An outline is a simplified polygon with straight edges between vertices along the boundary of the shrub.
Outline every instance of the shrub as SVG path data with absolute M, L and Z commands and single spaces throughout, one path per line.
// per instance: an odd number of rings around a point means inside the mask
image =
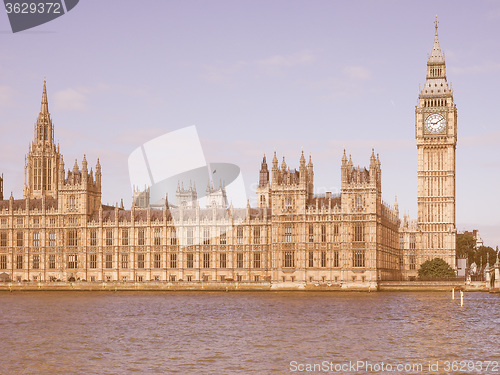
M 438 278 L 441 277 L 452 277 L 456 276 L 455 271 L 447 262 L 440 258 L 434 258 L 423 263 L 418 271 L 419 277 L 434 277 Z

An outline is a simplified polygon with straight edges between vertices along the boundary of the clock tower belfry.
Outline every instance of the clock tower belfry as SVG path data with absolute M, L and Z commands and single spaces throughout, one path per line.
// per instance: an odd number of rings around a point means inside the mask
M 438 21 L 436 15 L 434 44 L 430 55 L 427 61 L 427 70 L 425 86 L 420 91 L 415 111 L 415 125 L 418 160 L 417 172 L 418 188 L 417 198 L 418 208 L 418 215 L 416 245 L 419 254 L 416 265 L 418 270 L 421 263 L 434 258 L 443 258 L 452 268 L 456 268 L 455 183 L 455 154 L 457 138 L 457 109 L 454 102 L 453 93 L 447 82 L 445 60 L 440 48 L 438 37 Z

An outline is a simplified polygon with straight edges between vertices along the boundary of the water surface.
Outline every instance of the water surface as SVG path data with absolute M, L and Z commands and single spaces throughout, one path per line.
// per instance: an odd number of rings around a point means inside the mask
M 422 370 L 413 373 L 451 373 L 444 370 L 444 361 L 471 360 L 475 361 L 500 360 L 500 296 L 484 293 L 466 293 L 464 307 L 460 307 L 458 300 L 451 300 L 451 292 L 376 293 L 324 292 L 34 292 L 0 293 L 0 374 L 256 374 L 329 373 L 324 371 L 298 371 L 298 365 L 319 364 L 325 361 L 337 364 L 367 360 L 370 364 L 423 364 Z M 430 371 L 427 364 L 440 361 L 438 371 Z M 332 373 L 366 373 L 361 371 L 331 372 Z M 379 374 L 404 372 L 373 371 Z M 499 368 L 495 371 L 481 372 L 500 374 Z

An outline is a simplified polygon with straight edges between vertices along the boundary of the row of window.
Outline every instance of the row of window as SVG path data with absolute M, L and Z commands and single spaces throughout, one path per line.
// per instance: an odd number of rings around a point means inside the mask
M 70 217 L 65 219 L 68 226 L 77 226 L 79 223 L 78 217 Z M 15 223 L 16 223 L 16 227 L 23 227 L 25 223 L 25 219 L 21 217 L 17 217 Z M 51 227 L 55 227 L 57 222 L 55 217 L 50 217 L 46 223 L 47 225 Z M 35 227 L 40 227 L 40 218 L 35 216 L 32 220 L 31 226 L 37 228 Z M 1 218 L 0 221 L 0 226 L 4 228 L 8 226 L 8 219 L 6 218 Z
M 410 233 L 409 236 L 409 245 L 408 243 L 409 249 L 414 250 L 416 247 L 416 238 L 415 233 Z M 404 249 L 405 247 L 404 239 L 404 235 L 402 232 L 400 235 L 400 249 Z
M 46 158 L 34 158 L 33 163 L 34 161 L 33 172 L 33 184 L 34 190 L 42 190 L 42 186 L 44 190 L 51 190 L 52 186 L 51 182 L 52 178 L 52 173 L 51 160 Z
M 295 250 L 287 250 L 283 252 L 282 266 L 286 268 L 291 268 L 295 267 Z M 365 267 L 365 254 L 364 250 L 353 250 L 353 267 Z M 73 269 L 78 268 L 78 254 L 68 254 L 67 259 L 67 269 Z M 261 252 L 254 252 L 252 262 L 253 268 L 262 268 L 263 264 L 262 259 Z M 105 254 L 103 261 L 103 268 L 113 269 L 113 254 Z M 97 254 L 89 254 L 89 269 L 98 269 L 98 258 Z M 211 253 L 203 253 L 202 260 L 202 268 L 211 268 Z M 153 268 L 162 268 L 162 258 L 161 253 L 154 253 L 153 260 Z M 195 253 L 186 253 L 186 268 L 194 268 Z M 227 253 L 219 253 L 219 268 L 227 268 L 228 262 Z M 129 254 L 120 254 L 121 269 L 129 269 Z M 23 269 L 24 258 L 23 255 L 16 255 L 14 259 L 14 265 L 16 269 Z M 244 253 L 238 252 L 236 255 L 236 268 L 244 268 Z M 177 253 L 169 253 L 170 268 L 177 268 L 178 264 Z M 49 254 L 47 265 L 48 269 L 56 269 L 56 258 L 54 254 Z M 325 250 L 320 252 L 319 267 L 327 267 L 327 255 Z M 137 268 L 141 269 L 145 268 L 145 254 L 137 254 Z M 40 269 L 40 254 L 33 254 L 32 269 Z M 339 251 L 333 251 L 333 267 L 340 267 L 339 255 Z M 314 267 L 314 252 L 309 250 L 307 263 L 310 268 Z M 0 269 L 7 269 L 7 255 L 0 255 Z
M 265 276 L 263 279 L 261 275 L 253 275 L 253 282 L 259 282 L 262 280 L 270 280 L 270 276 Z M 282 276 L 282 281 L 285 282 L 289 280 L 293 282 L 296 280 L 296 276 L 285 277 L 287 276 Z M 201 281 L 206 282 L 211 281 L 210 275 L 201 275 Z M 136 275 L 136 282 L 144 282 L 146 278 L 142 275 Z M 171 282 L 176 282 L 177 279 L 176 275 L 170 274 L 167 279 Z M 249 281 L 251 280 L 243 280 L 243 275 L 236 274 L 236 282 Z M 161 281 L 160 275 L 152 275 L 151 281 Z M 192 282 L 194 278 L 193 279 L 193 275 L 185 275 L 185 280 L 188 282 Z M 125 282 L 129 281 L 128 275 L 121 275 L 121 281 Z M 90 281 L 93 282 L 100 281 L 96 276 L 90 275 Z M 226 275 L 219 275 L 219 279 L 222 283 L 227 280 Z M 113 280 L 112 276 L 106 275 L 105 282 L 112 282 Z M 326 276 L 321 276 L 321 280 L 315 280 L 324 283 L 328 282 Z M 339 277 L 335 276 L 333 280 L 336 284 L 339 280 Z M 314 278 L 311 275 L 309 278 L 309 282 L 315 282 Z M 52 276 L 48 276 L 51 281 L 56 281 L 56 278 Z M 356 276 L 352 276 L 352 282 L 358 281 Z M 38 281 L 38 276 L 33 275 L 33 281 Z M 366 276 L 362 276 L 360 281 L 365 282 L 366 280 Z M 16 276 L 17 281 L 21 283 L 21 276 Z M 181 278 L 179 281 L 183 281 Z
M 295 242 L 295 228 L 293 224 L 285 224 L 283 232 L 283 242 L 290 243 Z M 78 246 L 79 242 L 78 233 L 78 229 L 71 229 L 66 231 L 66 245 L 71 247 Z M 363 242 L 365 238 L 363 223 L 358 223 L 354 225 L 354 231 L 353 238 L 354 242 Z M 114 242 L 113 236 L 114 232 L 111 228 L 104 232 L 103 244 L 106 246 L 113 246 Z M 161 232 L 160 228 L 155 228 L 153 232 L 153 244 L 159 247 L 162 243 Z M 257 226 L 253 228 L 253 244 L 261 244 L 261 228 Z M 129 246 L 129 229 L 121 229 L 121 246 Z M 203 244 L 208 245 L 211 243 L 211 233 L 210 228 L 203 228 Z M 98 234 L 97 230 L 90 230 L 90 246 L 98 246 Z M 137 244 L 140 246 L 145 245 L 145 229 L 138 229 Z M 20 247 L 24 245 L 24 232 L 16 232 L 16 246 Z M 187 245 L 193 245 L 194 241 L 193 228 L 187 228 Z M 340 241 L 339 224 L 333 225 L 333 238 L 334 242 Z M 321 235 L 320 239 L 322 243 L 327 243 L 327 228 L 325 223 L 321 227 Z M 33 247 L 40 247 L 40 233 L 36 231 L 33 234 Z M 8 242 L 6 231 L 0 234 L 0 247 L 6 247 Z M 243 244 L 243 227 L 237 227 L 237 244 Z M 49 234 L 49 246 L 52 247 L 56 246 L 56 233 L 52 231 Z M 308 237 L 309 242 L 314 242 L 314 226 L 310 223 Z M 175 228 L 172 228 L 170 245 L 177 245 L 177 241 Z M 227 235 L 224 231 L 220 236 L 220 244 L 223 245 L 227 244 Z
M 20 247 L 24 246 L 24 232 L 17 232 L 16 235 L 15 242 L 16 246 Z M 7 238 L 7 234 L 8 233 L 4 232 L 0 234 L 0 247 L 7 247 L 8 243 Z M 40 232 L 33 232 L 33 242 L 32 242 L 34 247 L 40 247 Z M 56 246 L 56 236 L 55 232 L 49 232 L 49 246 L 54 247 Z
M 364 224 L 362 223 L 355 223 L 353 229 L 353 242 L 361 242 L 365 241 Z M 320 228 L 320 242 L 327 243 L 327 228 L 326 224 L 322 224 Z M 333 242 L 340 242 L 340 225 L 336 223 L 333 227 Z M 314 225 L 309 223 L 309 229 L 308 238 L 309 242 L 314 242 Z
M 78 229 L 67 230 L 67 235 L 66 246 L 78 246 Z M 103 240 L 105 246 L 113 246 L 113 230 L 105 230 L 105 236 Z M 122 229 L 121 234 L 121 246 L 129 246 L 129 229 Z M 158 228 L 154 230 L 153 244 L 156 246 L 161 246 L 161 230 Z M 90 246 L 97 246 L 98 242 L 97 230 L 92 230 L 90 233 Z M 141 228 L 138 232 L 137 245 L 145 245 L 145 230 Z M 24 232 L 16 232 L 16 246 L 20 247 L 24 245 Z M 6 247 L 8 244 L 8 239 L 6 231 L 0 234 L 0 247 Z M 33 232 L 33 247 L 40 247 L 40 232 Z M 210 228 L 204 228 L 203 244 L 210 244 Z M 193 229 L 188 227 L 187 234 L 187 245 L 193 245 Z M 56 232 L 49 232 L 49 246 L 56 246 Z M 254 243 L 260 244 L 260 228 L 257 227 L 253 229 L 255 234 Z M 243 243 L 243 228 L 238 228 L 238 243 Z M 172 228 L 171 245 L 177 245 L 177 240 L 174 229 Z M 220 235 L 220 244 L 227 244 L 227 236 L 225 232 Z

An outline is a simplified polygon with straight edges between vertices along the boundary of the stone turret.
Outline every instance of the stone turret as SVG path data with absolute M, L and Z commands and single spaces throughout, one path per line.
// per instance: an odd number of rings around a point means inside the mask
M 213 183 L 210 187 L 206 192 L 206 208 L 227 208 L 227 198 L 225 188 L 221 180 L 219 183 L 219 188 L 214 188 Z
M 265 154 L 263 157 L 263 161 L 262 161 L 260 173 L 259 178 L 259 187 L 264 187 L 268 185 L 269 183 L 269 172 L 267 164 Z
M 307 182 L 308 186 L 307 187 L 308 199 L 312 199 L 314 192 L 314 171 L 311 154 L 310 156 L 309 154 L 309 161 L 307 167 Z
M 257 193 L 259 207 L 271 207 L 278 212 L 283 209 L 289 212 L 295 212 L 295 210 L 304 210 L 308 201 L 313 196 L 313 167 L 311 157 L 307 166 L 304 154 L 302 151 L 299 162 L 299 170 L 288 168 L 284 157 L 279 170 L 276 152 L 273 159 L 273 178 L 269 189 L 260 188 Z
M 194 208 L 197 204 L 197 195 L 196 186 L 191 183 L 188 189 L 184 189 L 183 183 L 178 184 L 176 195 L 176 204 L 179 206 L 184 206 L 188 208 Z M 210 189 L 209 185 L 206 189 Z
M 341 175 L 341 182 L 342 204 L 345 210 L 352 211 L 350 210 L 358 211 L 367 209 L 368 205 L 370 210 L 377 210 L 381 203 L 381 176 L 380 161 L 375 155 L 373 148 L 370 158 L 370 165 L 369 169 L 360 167 L 353 167 L 353 163 L 350 155 L 348 162 L 345 152 L 342 158 Z
M 59 194 L 59 206 L 60 210 L 89 215 L 99 208 L 101 204 L 101 184 L 97 177 L 97 172 L 95 179 L 92 171 L 88 172 L 88 164 L 85 154 L 82 161 L 82 170 L 79 169 L 78 161 L 76 159 L 72 170 L 68 170 L 65 178 L 64 167 L 64 162 L 60 163 L 60 174 L 62 177 L 59 181 L 58 196 Z M 101 169 L 98 161 L 96 169 Z
M 259 183 L 257 187 L 257 207 L 262 208 L 268 207 L 269 203 L 269 193 L 270 189 L 269 172 L 267 164 L 265 155 L 264 154 L 259 177 Z M 277 168 L 277 163 L 276 154 L 274 154 L 273 163 L 273 176 L 277 173 L 274 169 Z M 277 178 L 277 174 L 273 179 Z
M 273 163 L 272 170 L 272 183 L 277 183 L 279 179 L 279 173 L 278 162 L 276 154 L 276 152 L 274 152 L 273 160 L 272 163 Z
M 303 151 L 302 151 L 299 163 L 299 167 L 300 181 L 304 183 L 306 183 L 307 179 L 307 174 L 306 163 Z
M 96 182 L 100 187 L 101 185 L 101 175 L 102 177 L 101 171 L 101 167 L 100 162 L 98 157 L 96 167 Z

